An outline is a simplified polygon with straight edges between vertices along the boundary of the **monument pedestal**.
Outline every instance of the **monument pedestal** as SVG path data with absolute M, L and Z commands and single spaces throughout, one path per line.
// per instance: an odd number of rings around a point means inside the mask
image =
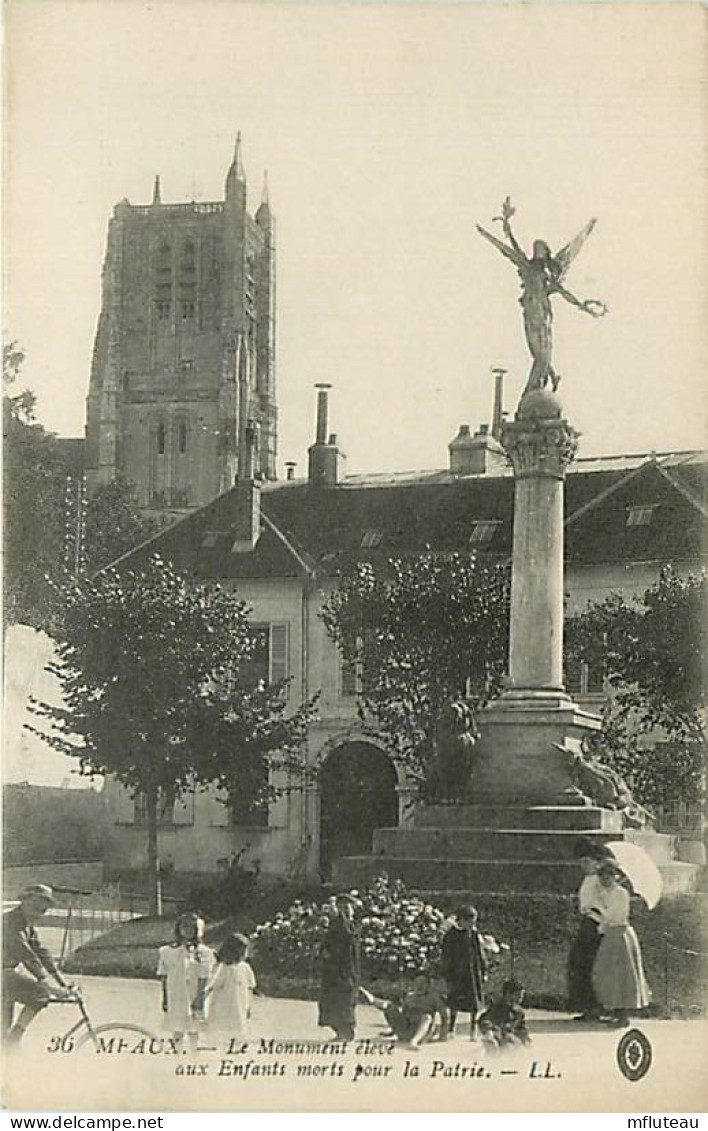
M 474 751 L 474 766 L 467 792 L 459 804 L 418 806 L 410 827 L 375 831 L 372 855 L 340 859 L 334 866 L 334 882 L 340 886 L 362 886 L 384 871 L 419 890 L 468 898 L 477 894 L 500 893 L 511 898 L 544 895 L 550 899 L 574 893 L 581 879 L 574 853 L 579 835 L 592 840 L 617 840 L 625 837 L 621 812 L 592 806 L 574 787 L 573 755 L 581 752 L 582 737 L 601 728 L 600 718 L 578 708 L 563 687 L 563 480 L 577 446 L 577 431 L 564 419 L 559 397 L 544 388 L 523 394 L 514 420 L 503 427 L 501 441 L 514 467 L 515 492 L 510 621 L 509 687 L 483 710 L 478 720 L 481 736 Z M 695 883 L 694 867 L 686 864 L 676 882 Z M 658 852 L 666 851 L 665 838 L 658 837 Z
M 372 855 L 342 858 L 335 862 L 333 877 L 336 886 L 364 886 L 382 872 L 400 879 L 414 889 L 469 897 L 480 893 L 529 894 L 571 894 L 578 886 L 578 866 L 573 852 L 579 835 L 601 842 L 622 837 L 622 819 L 620 813 L 591 806 L 476 805 L 455 803 L 422 805 L 415 811 L 413 826 L 375 830 Z
M 580 753 L 583 736 L 600 729 L 600 718 L 582 710 L 565 693 L 527 689 L 508 691 L 482 711 L 479 720 L 481 737 L 475 749 L 475 763 L 469 794 L 474 805 L 540 805 L 553 806 L 578 804 L 574 796 L 571 756 L 557 749 L 559 745 L 574 753 Z

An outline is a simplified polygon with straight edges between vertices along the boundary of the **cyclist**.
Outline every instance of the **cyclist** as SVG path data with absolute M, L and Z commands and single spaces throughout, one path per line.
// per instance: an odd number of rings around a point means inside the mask
M 41 943 L 34 926 L 54 903 L 53 891 L 48 885 L 34 884 L 23 890 L 18 906 L 3 914 L 2 935 L 2 1034 L 8 1046 L 18 1046 L 27 1029 L 36 1016 L 56 995 L 49 987 L 50 977 L 59 986 L 62 996 L 70 993 L 70 988 L 60 974 L 48 950 Z M 22 1006 L 17 1019 L 13 1022 L 16 1003 Z

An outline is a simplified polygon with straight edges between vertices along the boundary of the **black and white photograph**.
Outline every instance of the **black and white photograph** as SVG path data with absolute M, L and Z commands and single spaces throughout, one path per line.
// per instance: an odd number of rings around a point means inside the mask
M 681 1128 L 706 1109 L 708 1033 L 707 703 L 704 652 L 708 541 L 708 278 L 706 9 L 700 3 L 244 2 L 237 0 L 5 0 L 3 403 L 2 1105 L 7 1111 L 220 1112 L 682 1113 Z

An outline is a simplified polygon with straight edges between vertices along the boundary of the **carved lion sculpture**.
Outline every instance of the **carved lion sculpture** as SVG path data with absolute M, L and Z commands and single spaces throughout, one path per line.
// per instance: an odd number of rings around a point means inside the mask
M 626 825 L 634 827 L 643 827 L 653 820 L 653 815 L 635 800 L 628 785 L 619 773 L 586 752 L 573 751 L 559 744 L 553 745 L 569 757 L 571 764 L 571 774 L 575 790 L 586 801 L 601 807 L 622 811 Z
M 479 734 L 474 713 L 464 700 L 452 699 L 443 704 L 436 728 L 435 745 L 435 754 L 430 783 L 430 795 L 435 800 L 449 802 L 461 801 L 466 794 L 471 778 L 474 757 L 473 753 Z

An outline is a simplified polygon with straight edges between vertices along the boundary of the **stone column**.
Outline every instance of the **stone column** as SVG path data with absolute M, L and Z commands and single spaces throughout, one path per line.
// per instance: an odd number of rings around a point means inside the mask
M 509 664 L 510 689 L 530 689 L 557 693 L 562 691 L 563 599 L 563 484 L 566 470 L 577 449 L 577 433 L 563 418 L 560 402 L 554 394 L 539 389 L 522 397 L 515 419 L 502 429 L 502 443 L 513 465 L 515 480 L 514 526 L 512 568 Z
M 515 491 L 508 689 L 480 713 L 481 738 L 477 746 L 470 797 L 479 805 L 564 805 L 573 804 L 572 754 L 579 752 L 583 735 L 600 727 L 599 719 L 580 710 L 563 688 L 563 496 L 565 472 L 577 449 L 578 433 L 565 421 L 559 398 L 548 390 L 535 390 L 523 396 L 513 421 L 503 426 L 501 441 L 514 467 Z

